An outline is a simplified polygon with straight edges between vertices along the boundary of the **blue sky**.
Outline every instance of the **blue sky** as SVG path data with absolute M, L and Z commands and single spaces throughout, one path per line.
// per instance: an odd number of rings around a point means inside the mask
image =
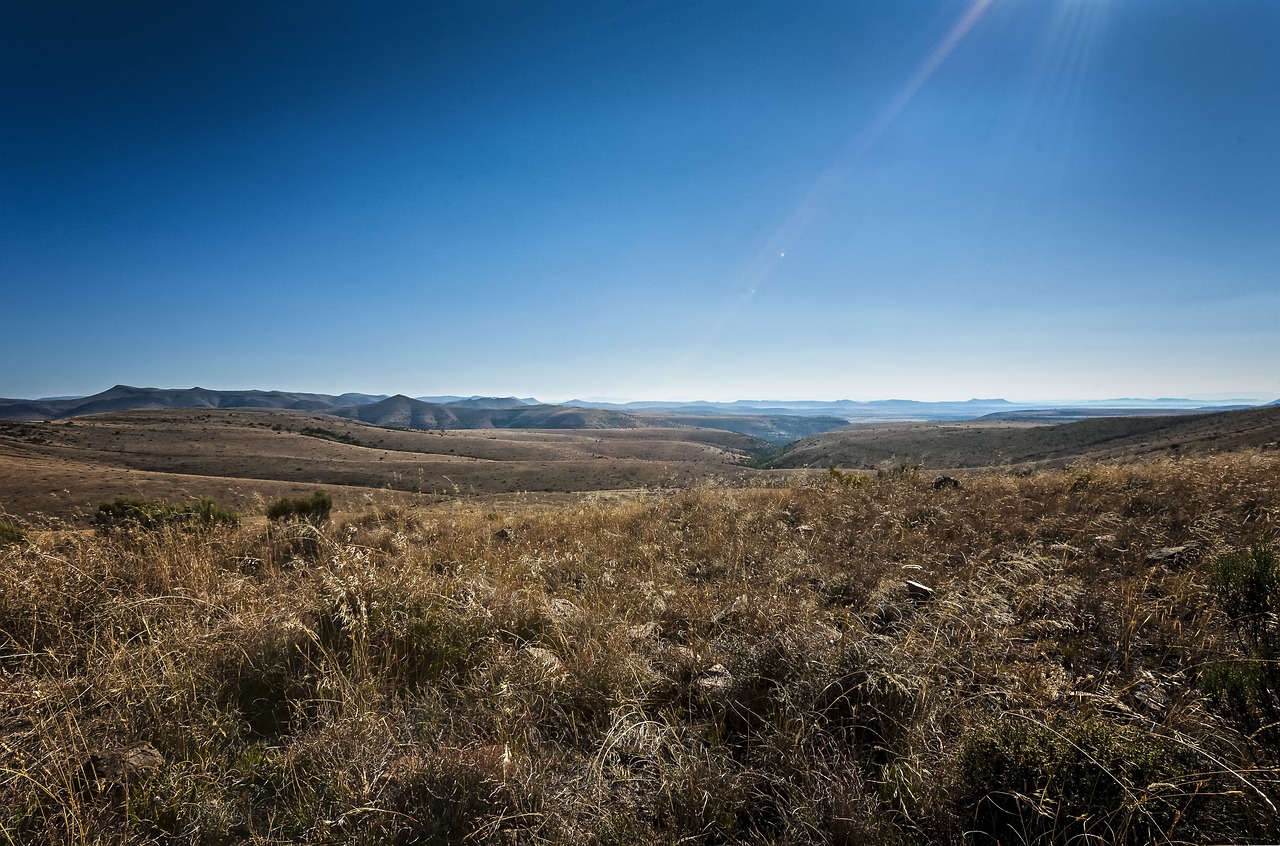
M 0 278 L 8 316 L 0 336 L 0 397 L 92 393 L 113 385 L 571 397 L 1020 399 L 1280 393 L 1280 3 L 1268 0 L 906 0 L 902 2 L 326 2 L 125 2 L 0 4 Z

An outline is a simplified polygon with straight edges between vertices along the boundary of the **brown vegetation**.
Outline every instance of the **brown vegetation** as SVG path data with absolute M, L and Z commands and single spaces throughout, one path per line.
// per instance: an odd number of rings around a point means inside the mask
M 319 488 L 329 491 L 339 509 L 357 508 L 390 489 L 402 504 L 431 502 L 459 495 L 595 491 L 686 484 L 715 475 L 740 473 L 744 459 L 762 442 L 734 432 L 693 429 L 644 429 L 572 431 L 488 430 L 422 432 L 387 429 L 302 412 L 201 410 L 125 411 L 48 423 L 0 422 L 0 511 L 31 518 L 40 515 L 65 518 L 91 514 L 102 500 L 118 498 L 185 500 L 211 498 L 240 510 L 261 510 L 260 501 L 310 494 Z
M 1248 665 L 1250 648 L 1214 591 L 1216 562 L 1274 534 L 1280 522 L 1280 454 L 1250 453 L 962 477 L 954 488 L 907 469 L 762 487 L 707 486 L 616 501 L 496 512 L 462 503 L 420 509 L 374 501 L 361 515 L 319 526 L 306 523 L 39 534 L 0 549 L 0 836 L 12 843 L 615 843 L 1252 842 L 1280 837 L 1277 744 L 1202 683 L 1207 671 Z

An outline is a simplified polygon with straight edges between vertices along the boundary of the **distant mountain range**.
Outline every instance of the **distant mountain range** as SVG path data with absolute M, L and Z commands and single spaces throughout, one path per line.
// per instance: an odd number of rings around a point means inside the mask
M 554 405 L 513 397 L 489 398 L 484 397 L 452 398 L 442 403 L 402 395 L 386 396 L 352 393 L 337 395 L 274 391 L 219 391 L 204 389 L 157 389 L 117 385 L 107 391 L 87 397 L 36 400 L 0 399 L 0 420 L 54 420 L 78 416 L 145 409 L 273 409 L 315 412 L 389 428 L 426 429 L 471 429 L 494 428 L 542 429 L 597 429 L 695 427 L 735 431 L 779 443 L 845 426 L 844 418 L 832 416 L 739 412 L 732 415 L 681 415 L 657 411 L 642 413 L 576 405 Z
M 256 390 L 222 391 L 199 388 L 181 389 L 160 389 L 117 385 L 98 394 L 82 397 L 55 397 L 36 400 L 0 399 L 0 419 L 54 419 L 123 410 L 181 408 L 239 409 L 260 408 L 324 412 L 376 404 L 395 397 L 360 393 L 328 394 Z M 465 408 L 494 409 L 524 408 L 536 403 L 512 397 L 496 398 L 474 397 L 422 397 L 414 401 Z
M 647 425 L 632 415 L 614 411 L 551 405 L 527 405 L 513 398 L 496 399 L 491 406 L 478 398 L 443 404 L 426 402 L 399 394 L 373 403 L 331 409 L 326 412 L 335 416 L 391 428 L 426 429 L 526 428 L 535 429 L 639 428 Z
M 219 391 L 200 388 L 182 389 L 141 388 L 122 385 L 117 385 L 98 394 L 68 399 L 32 400 L 0 399 L 0 419 L 22 420 L 53 419 L 116 411 L 140 409 L 193 408 L 259 408 L 322 411 L 375 401 L 382 398 L 353 393 L 338 395 L 251 390 L 247 391 Z
M 278 409 L 317 412 L 386 427 L 425 429 L 524 428 L 555 429 L 632 428 L 684 426 L 733 430 L 779 443 L 837 429 L 851 422 L 968 420 L 986 417 L 1047 423 L 1098 417 L 1188 413 L 1254 407 L 1257 403 L 1222 401 L 1207 406 L 1197 401 L 1179 398 L 1103 400 L 1055 404 L 1016 403 L 1001 399 L 974 399 L 962 402 L 926 402 L 896 399 L 868 402 L 743 400 L 731 402 L 595 402 L 576 400 L 557 405 L 519 397 L 419 397 L 375 395 L 360 393 L 328 394 L 257 390 L 159 389 L 118 385 L 93 396 L 33 400 L 0 399 L 0 420 L 46 420 L 138 409 Z
M 1203 412 L 1255 407 L 1258 403 L 1244 399 L 1220 401 L 1208 404 L 1202 401 L 1179 398 L 1140 399 L 1134 398 L 1034 403 L 1021 403 L 996 398 L 949 402 L 929 402 L 899 399 L 871 401 L 800 401 L 742 400 L 731 402 L 637 402 L 617 403 L 571 400 L 564 404 L 592 408 L 604 408 L 628 412 L 660 412 L 697 415 L 734 414 L 810 415 L 839 417 L 851 422 L 969 420 L 987 416 L 1071 409 L 1070 419 L 1090 417 L 1169 412 Z

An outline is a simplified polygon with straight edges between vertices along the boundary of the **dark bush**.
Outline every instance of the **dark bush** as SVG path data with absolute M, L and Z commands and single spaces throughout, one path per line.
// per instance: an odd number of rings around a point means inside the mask
M 26 535 L 24 531 L 17 526 L 6 522 L 0 522 L 0 547 L 10 545 L 20 544 L 26 542 Z
M 1280 632 L 1275 623 L 1275 612 L 1280 606 L 1280 570 L 1274 549 L 1267 544 L 1255 544 L 1246 552 L 1229 554 L 1218 560 L 1211 588 L 1236 637 L 1241 653 L 1239 658 L 1218 662 L 1206 668 L 1200 676 L 1199 685 L 1237 725 L 1243 731 L 1269 750 L 1273 756 L 1280 757 Z
M 135 528 L 154 530 L 167 526 L 206 528 L 219 524 L 238 525 L 238 515 L 221 507 L 212 499 L 205 499 L 192 503 L 180 504 L 119 498 L 113 501 L 101 503 L 94 521 L 100 530 L 108 531 L 114 528 Z
M 296 728 L 300 704 L 314 698 L 314 678 L 307 673 L 311 643 L 303 629 L 289 629 L 285 627 L 268 627 L 242 644 L 235 654 L 226 659 L 221 668 L 224 684 L 220 698 L 222 705 L 235 708 L 248 735 L 259 738 L 277 738 Z
M 1179 824 L 1188 825 L 1195 810 L 1188 801 L 1196 786 L 1186 784 L 1197 768 L 1183 748 L 1099 718 L 1084 718 L 1056 727 L 1028 722 L 1003 720 L 970 733 L 962 741 L 959 758 L 961 791 L 960 808 L 968 812 L 971 834 L 984 834 L 990 843 L 1075 842 L 1148 843 L 1165 840 Z
M 320 428 L 314 427 L 307 427 L 300 430 L 299 434 L 310 437 L 328 440 L 350 445 L 361 446 L 360 441 L 346 433 L 340 432 L 335 432 Z
M 328 520 L 332 506 L 332 498 L 327 492 L 317 491 L 311 497 L 294 499 L 288 498 L 281 498 L 268 507 L 267 515 L 270 521 L 306 521 L 314 524 L 318 524 Z

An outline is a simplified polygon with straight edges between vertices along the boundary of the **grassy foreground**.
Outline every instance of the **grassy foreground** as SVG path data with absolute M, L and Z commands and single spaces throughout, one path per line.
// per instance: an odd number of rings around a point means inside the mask
M 955 490 L 906 470 L 866 479 L 835 474 L 804 485 L 662 491 L 627 502 L 495 514 L 463 505 L 451 510 L 378 509 L 335 523 L 50 533 L 0 546 L 0 843 L 972 843 L 1250 842 L 1280 837 L 1276 664 L 1276 622 L 1265 567 L 1237 573 L 1222 563 L 1262 560 L 1280 522 L 1280 452 L 964 478 Z

